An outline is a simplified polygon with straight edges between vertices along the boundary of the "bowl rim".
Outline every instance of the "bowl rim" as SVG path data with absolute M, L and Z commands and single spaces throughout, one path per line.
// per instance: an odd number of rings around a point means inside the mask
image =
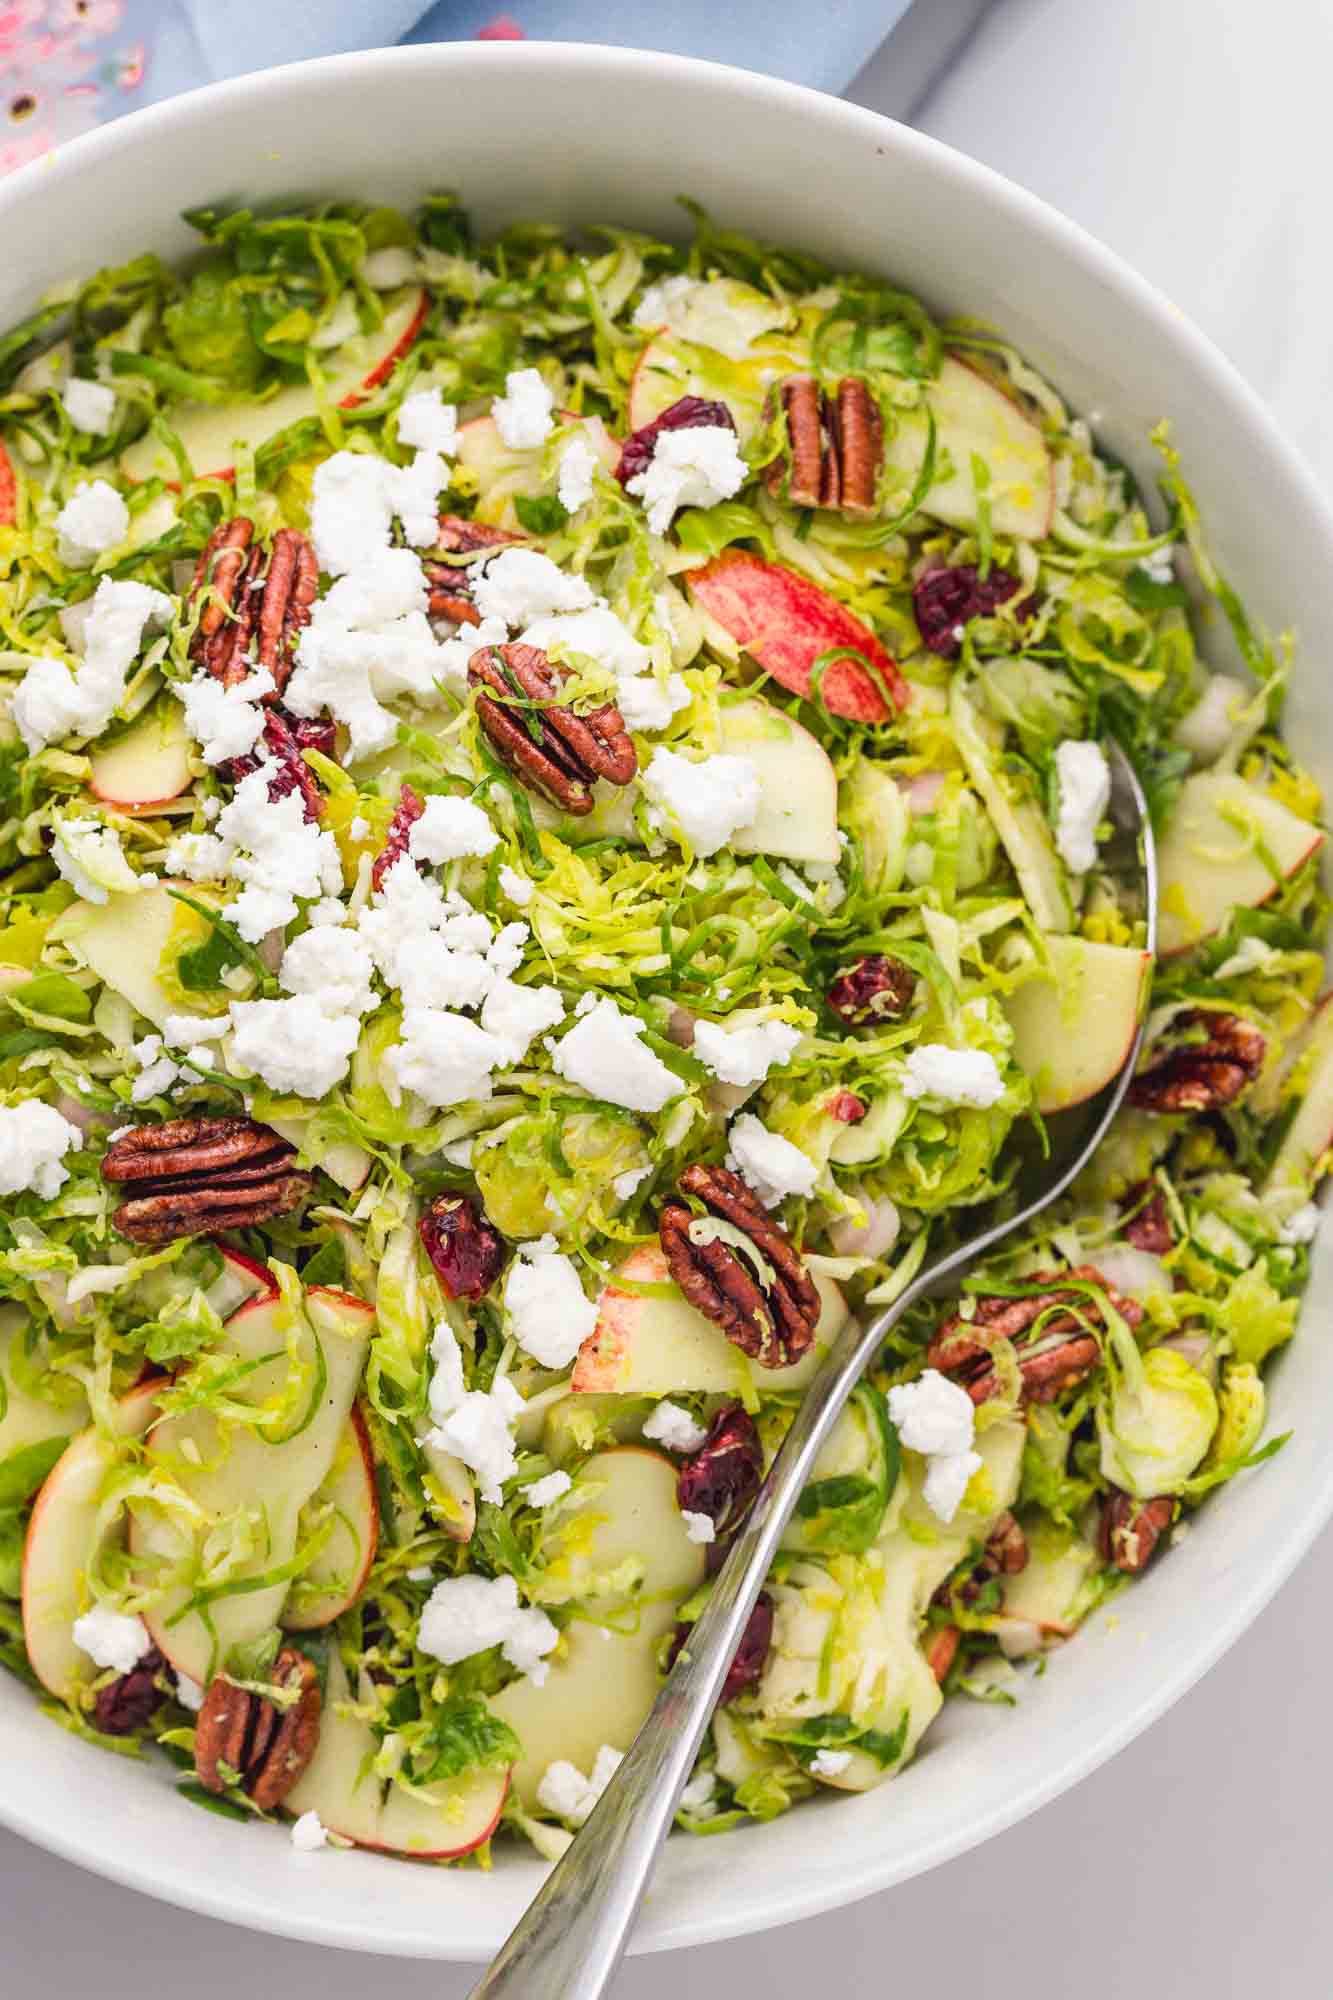
M 959 150 L 882 114 L 804 85 L 700 58 L 590 42 L 449 42 L 364 50 L 303 60 L 201 86 L 82 134 L 10 175 L 0 187 L 0 227 L 10 212 L 41 201 L 41 191 L 95 170 L 102 159 L 191 124 L 203 106 L 281 99 L 294 82 L 357 75 L 377 81 L 411 65 L 455 73 L 507 64 L 566 76 L 621 72 L 628 84 L 670 81 L 702 93 L 746 98 L 780 116 L 791 111 L 924 162 L 940 181 L 1004 206 L 1058 253 L 1123 297 L 1165 343 L 1182 353 L 1219 397 L 1230 423 L 1240 419 L 1262 435 L 1266 448 L 1333 552 L 1333 508 L 1307 462 L 1282 431 L 1256 391 L 1212 341 L 1155 286 L 1106 245 L 1040 197 Z M 780 1904 L 760 1894 L 734 1910 L 643 1920 L 629 1948 L 636 1954 L 695 1946 L 766 1930 L 846 1906 L 960 1855 L 1010 1827 L 1076 1784 L 1155 1722 L 1205 1674 L 1265 1608 L 1333 1515 L 1333 1460 L 1330 1456 L 1321 1479 L 1306 1487 L 1266 1570 L 1241 1594 L 1213 1604 L 1209 1623 L 1146 1696 L 1098 1729 L 1062 1760 L 1017 1783 L 1007 1801 L 964 1829 L 933 1836 L 903 1859 L 879 1858 L 869 1842 L 835 1885 L 784 1880 Z M 393 1956 L 459 1957 L 436 1943 L 369 1933 L 363 1918 L 334 1902 L 320 1917 L 241 1909 L 224 1882 L 161 1878 L 127 1846 L 113 1847 L 65 1813 L 47 1819 L 12 1805 L 0 1788 L 0 1823 L 49 1852 L 139 1892 L 200 1915 L 308 1942 Z

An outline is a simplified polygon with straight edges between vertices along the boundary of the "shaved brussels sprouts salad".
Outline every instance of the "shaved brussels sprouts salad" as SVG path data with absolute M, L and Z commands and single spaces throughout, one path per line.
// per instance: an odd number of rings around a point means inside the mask
M 1276 729 L 1287 665 L 1216 570 L 1164 430 L 1157 531 L 1132 478 L 1001 336 L 867 277 L 750 241 L 698 214 L 688 250 L 623 231 L 521 225 L 482 245 L 450 196 L 413 216 L 349 203 L 278 215 L 196 211 L 199 254 L 180 270 L 149 254 L 52 295 L 0 341 L 0 1657 L 63 1726 L 120 1753 L 164 1752 L 186 1799 L 237 1818 L 286 1817 L 295 1842 L 486 1862 L 502 1826 L 562 1852 L 642 1722 L 831 1337 L 896 1294 L 1007 1182 L 1047 1116 L 1095 1096 L 1150 1018 L 1128 1109 L 1071 1198 L 945 1300 L 913 1308 L 839 1422 L 772 1567 L 679 1814 L 696 1834 L 772 1817 L 822 1788 L 866 1790 L 901 1771 L 949 1695 L 1011 1702 L 1053 1649 L 1174 1540 L 1209 1491 L 1266 1456 L 1264 1365 L 1294 1332 L 1333 1119 L 1333 1010 L 1322 1006 L 1321 798 Z M 1114 737 L 1150 796 L 1161 856 L 1160 962 L 1100 862 Z M 1207 669 L 1208 626 L 1231 633 L 1246 680 Z

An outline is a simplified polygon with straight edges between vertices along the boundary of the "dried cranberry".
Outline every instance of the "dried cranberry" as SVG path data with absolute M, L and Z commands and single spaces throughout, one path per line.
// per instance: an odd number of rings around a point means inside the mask
M 662 432 L 699 427 L 721 427 L 735 431 L 735 423 L 727 406 L 720 402 L 688 395 L 679 399 L 648 424 L 630 434 L 624 442 L 615 475 L 622 485 L 647 470 L 652 460 L 658 437 Z
M 761 1593 L 756 1602 L 720 1693 L 719 1702 L 729 1702 L 756 1686 L 761 1678 L 771 1645 L 774 1619 L 774 1605 L 767 1593 Z M 667 1664 L 672 1667 L 687 1642 L 691 1629 L 690 1625 L 682 1624 L 675 1628 Z
M 479 1300 L 496 1281 L 507 1259 L 505 1241 L 473 1197 L 442 1194 L 433 1199 L 418 1224 L 421 1241 L 447 1297 Z
M 962 649 L 960 629 L 974 617 L 990 615 L 1020 588 L 1019 579 L 1006 570 L 993 566 L 984 580 L 973 564 L 932 568 L 920 576 L 913 589 L 913 610 L 923 644 L 931 651 L 947 659 L 957 659 Z
M 1136 1248 L 1161 1256 L 1172 1249 L 1174 1241 L 1164 1194 L 1150 1182 L 1142 1182 L 1131 1188 L 1124 1198 L 1122 1206 L 1129 1213 L 1123 1232 L 1126 1240 Z
M 882 954 L 866 954 L 833 980 L 826 995 L 827 1004 L 831 1011 L 850 1026 L 899 1020 L 906 1014 L 916 991 L 916 975 L 901 961 Z
M 384 847 L 376 858 L 372 868 L 372 888 L 379 891 L 390 868 L 407 852 L 412 826 L 424 813 L 424 803 L 410 785 L 402 784 L 400 798 L 388 830 Z
M 682 1511 L 706 1514 L 713 1522 L 718 1539 L 734 1532 L 750 1509 L 763 1478 L 763 1449 L 753 1420 L 738 1402 L 724 1407 L 715 1417 L 703 1443 L 680 1467 L 677 1483 L 677 1499 Z
M 336 727 L 329 718 L 300 719 L 275 706 L 266 711 L 263 754 L 253 753 L 231 761 L 230 774 L 235 784 L 254 772 L 263 761 L 275 761 L 279 768 L 269 782 L 269 798 L 274 803 L 298 790 L 302 797 L 305 820 L 316 821 L 323 811 L 323 797 L 302 752 L 310 748 L 332 758 L 336 743 Z
M 844 1090 L 836 1093 L 826 1107 L 830 1116 L 840 1122 L 851 1124 L 859 1123 L 866 1116 L 867 1108 L 865 1101 L 853 1092 Z
M 93 1724 L 102 1735 L 127 1736 L 145 1728 L 165 1698 L 163 1691 L 155 1682 L 166 1666 L 163 1657 L 155 1647 L 128 1673 L 122 1675 L 99 1691 L 95 1699 Z

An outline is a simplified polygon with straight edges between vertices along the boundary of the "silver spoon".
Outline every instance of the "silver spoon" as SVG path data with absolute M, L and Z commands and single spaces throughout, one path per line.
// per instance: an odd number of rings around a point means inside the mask
M 864 1328 L 850 1320 L 811 1383 L 744 1526 L 718 1575 L 707 1603 L 641 1729 L 587 1822 L 547 1879 L 472 1995 L 471 2000 L 600 2000 L 612 1979 L 731 1663 L 796 1502 L 848 1396 L 898 1320 L 922 1296 L 962 1276 L 973 1263 L 1038 1215 L 1065 1191 L 1097 1147 L 1119 1109 L 1136 1065 L 1143 1033 L 1142 1020 L 1119 1073 L 1093 1100 L 1049 1121 L 1050 1153 L 1021 1174 L 999 1214 L 980 1212 L 978 1231 L 963 1246 L 926 1265 L 893 1303 Z M 1112 838 L 1101 849 L 1101 862 L 1119 875 L 1145 921 L 1147 950 L 1156 953 L 1156 857 L 1145 800 L 1128 761 L 1114 743 L 1106 745 L 1112 770 Z

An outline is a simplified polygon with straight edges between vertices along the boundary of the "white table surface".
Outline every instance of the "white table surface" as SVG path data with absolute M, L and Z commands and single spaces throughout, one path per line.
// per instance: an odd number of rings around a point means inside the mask
M 983 1993 L 987 2000 L 1032 2000 L 1073 1991 L 1083 2000 L 1327 1999 L 1333 1943 L 1329 1871 L 1327 1664 L 1333 1648 L 1333 1536 L 1326 1536 L 1262 1620 L 1188 1699 L 1109 1766 L 1029 1821 L 947 1867 L 851 1909 L 762 1937 L 628 1964 L 617 1990 L 624 2000 L 672 2000 L 689 1991 L 792 2000 L 802 1994 Z M 1314 0 L 995 0 L 977 35 L 920 111 L 921 125 L 1051 199 L 1136 263 L 1217 339 L 1266 396 L 1324 476 L 1333 482 L 1325 211 L 1333 164 L 1333 9 Z M 84 1873 L 0 1832 L 0 1989 L 8 2000 L 140 2000 L 148 1992 L 205 2000 L 360 2000 L 368 1990 L 410 2000 L 462 2000 L 473 1978 L 467 1969 L 382 1960 L 256 1937 L 155 1904 Z M 870 64 L 852 94 L 871 106 L 889 101 L 885 65 Z M 968 12 L 976 0 L 925 0 Z

